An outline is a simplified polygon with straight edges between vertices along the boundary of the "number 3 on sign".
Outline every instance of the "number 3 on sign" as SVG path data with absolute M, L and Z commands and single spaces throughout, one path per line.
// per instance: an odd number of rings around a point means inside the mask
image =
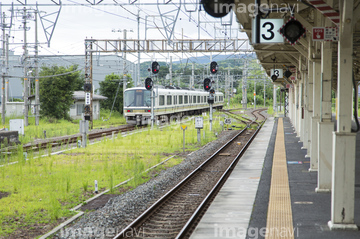
M 253 38 L 253 42 L 255 43 L 254 39 L 256 34 L 260 34 L 260 43 L 267 43 L 265 44 L 272 43 L 283 43 L 284 39 L 282 35 L 280 34 L 279 30 L 282 26 L 284 24 L 284 20 L 282 19 L 260 19 L 260 28 L 258 32 L 256 29 L 256 23 L 254 19 L 252 27 L 253 26 L 252 30 Z

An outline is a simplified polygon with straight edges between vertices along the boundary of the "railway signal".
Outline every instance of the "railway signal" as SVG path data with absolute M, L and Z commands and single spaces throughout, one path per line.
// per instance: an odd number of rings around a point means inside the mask
M 306 31 L 306 30 L 299 21 L 298 21 L 293 17 L 291 17 L 279 30 L 280 32 L 283 36 L 291 45 L 295 45 L 298 40 L 305 35 Z
M 153 74 L 157 74 L 158 73 L 160 68 L 159 63 L 155 61 L 156 62 L 152 62 L 152 72 Z
M 153 86 L 153 82 L 151 78 L 146 78 L 145 81 L 145 87 L 147 90 L 151 90 Z
M 272 81 L 276 81 L 277 80 L 277 76 L 275 74 L 271 76 Z
M 209 91 L 211 88 L 211 80 L 208 78 L 207 77 L 204 81 L 204 90 Z
M 218 66 L 217 62 L 213 61 L 210 63 L 210 71 L 213 75 L 214 74 L 218 71 Z

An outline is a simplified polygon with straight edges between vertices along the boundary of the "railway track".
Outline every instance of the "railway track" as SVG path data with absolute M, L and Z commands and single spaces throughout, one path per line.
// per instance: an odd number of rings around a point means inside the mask
M 261 128 L 260 125 L 257 129 L 253 130 L 247 127 L 241 131 L 191 173 L 144 212 L 136 219 L 120 232 L 114 239 L 125 238 L 188 238 L 190 234 L 216 194 L 226 180 L 232 170 L 253 139 Z M 139 232 L 136 237 L 133 237 L 133 231 Z
M 253 125 L 255 124 L 259 126 L 260 125 L 258 121 L 264 121 L 265 119 L 265 117 L 260 113 L 265 110 L 267 109 L 263 108 L 260 108 L 250 111 L 250 112 L 254 117 L 255 118 L 254 120 L 243 116 L 241 116 L 228 110 L 223 110 L 224 113 L 230 117 L 235 119 L 249 126 Z
M 23 145 L 23 150 L 24 152 L 33 151 L 38 151 L 42 149 L 57 147 L 62 145 L 73 144 L 77 143 L 78 140 L 83 136 L 79 133 L 74 135 L 66 136 L 62 136 L 54 138 L 50 138 L 46 140 L 42 140 L 39 142 L 28 143 Z M 136 126 L 128 125 L 124 125 L 114 128 L 101 130 L 93 132 L 88 133 L 88 140 L 92 140 L 112 135 L 113 132 L 118 133 L 120 133 L 134 130 Z M 4 151 L 11 152 L 18 149 L 17 148 L 16 146 L 12 146 L 5 148 L 1 149 L 1 151 Z

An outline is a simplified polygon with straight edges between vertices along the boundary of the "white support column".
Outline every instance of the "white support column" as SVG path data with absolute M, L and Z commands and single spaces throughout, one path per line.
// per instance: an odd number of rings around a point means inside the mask
M 318 166 L 317 185 L 316 192 L 330 192 L 332 183 L 331 184 L 332 162 L 332 136 L 334 128 L 334 124 L 331 119 L 332 113 L 331 89 L 332 71 L 327 69 L 332 69 L 332 42 L 322 42 L 321 59 L 321 71 L 322 75 L 321 80 L 321 94 L 320 121 L 318 124 Z M 325 19 L 325 27 L 329 27 L 332 26 L 332 22 L 328 19 Z M 328 1 L 329 6 L 333 6 L 333 1 Z
M 306 108 L 307 108 L 306 104 L 307 96 L 306 98 L 307 86 L 307 72 L 305 71 L 303 71 L 301 75 L 302 89 L 301 99 L 302 101 L 302 108 L 301 106 L 299 113 L 300 111 L 299 120 L 301 125 L 300 140 L 304 145 L 305 139 L 305 135 L 306 129 L 304 115 L 305 117 Z M 303 147 L 304 149 L 304 146 Z
M 355 186 L 355 158 L 356 134 L 351 132 L 352 106 L 352 96 L 353 88 L 352 83 L 353 61 L 353 16 L 354 0 L 339 0 L 340 17 L 338 51 L 338 80 L 337 87 L 338 97 L 337 108 L 338 114 L 337 127 L 337 131 L 333 133 L 333 151 L 332 160 L 333 164 L 332 179 L 331 204 L 331 220 L 328 224 L 331 230 L 338 229 L 346 229 L 357 230 L 357 226 L 354 223 L 354 208 Z
M 295 98 L 295 86 L 296 85 L 292 84 L 290 89 L 291 93 L 291 98 L 292 108 L 291 112 L 292 118 L 292 123 L 295 128 L 296 115 L 296 111 Z
M 320 94 L 321 86 L 320 88 L 321 82 L 321 62 L 317 60 L 313 62 L 313 113 L 311 119 L 311 130 L 310 134 L 311 138 L 311 144 L 310 149 L 311 147 L 310 162 L 310 166 L 309 170 L 312 171 L 317 171 L 318 167 L 318 130 L 317 125 L 320 120 Z
M 294 95 L 295 100 L 294 105 L 295 112 L 294 125 L 295 131 L 298 137 L 299 135 L 299 104 L 299 86 L 298 81 L 295 85 L 294 83 L 294 89 L 295 97 Z
M 307 78 L 308 80 L 306 88 L 307 88 L 307 110 L 305 111 L 304 122 L 305 126 L 304 139 L 304 146 L 307 150 L 307 154 L 305 157 L 309 158 L 310 157 L 312 148 L 311 147 L 311 130 L 312 132 L 311 125 L 311 119 L 313 112 L 313 71 L 312 62 L 308 60 L 308 71 Z
M 289 90 L 288 95 L 288 106 L 289 112 L 288 116 L 290 120 L 290 121 L 293 125 L 293 118 L 294 120 L 293 115 L 293 94 L 292 90 L 293 85 L 291 85 L 291 87 L 287 90 Z
M 303 136 L 303 130 L 304 132 L 303 126 L 304 128 L 302 116 L 303 115 L 304 101 L 304 93 L 303 80 L 301 79 L 298 80 L 299 90 L 299 113 L 298 117 L 299 121 L 299 132 L 300 142 Z

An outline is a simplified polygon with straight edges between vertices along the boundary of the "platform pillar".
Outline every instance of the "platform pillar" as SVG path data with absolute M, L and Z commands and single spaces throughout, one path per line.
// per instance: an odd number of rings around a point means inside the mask
M 294 127 L 295 125 L 295 108 L 296 110 L 294 100 L 295 99 L 294 96 L 294 85 L 291 85 L 290 89 L 289 90 L 290 94 L 289 97 L 290 105 L 289 103 L 290 107 L 290 113 L 291 111 L 290 115 L 291 121 Z
M 320 116 L 320 121 L 318 124 L 318 166 L 317 185 L 316 192 L 330 192 L 332 183 L 331 184 L 332 166 L 332 137 L 334 128 L 334 124 L 331 117 L 332 115 L 332 104 L 331 89 L 332 71 L 327 70 L 332 68 L 332 42 L 322 42 L 321 59 L 321 91 L 320 95 L 321 99 Z M 329 27 L 332 26 L 332 21 L 326 18 L 325 21 L 325 27 Z M 331 6 L 333 5 L 333 2 L 328 1 L 327 3 Z
M 303 126 L 302 139 L 303 145 L 302 149 L 306 149 L 308 148 L 307 131 L 308 127 L 306 119 L 308 114 L 308 76 L 307 72 L 305 72 L 302 74 L 304 81 L 304 91 L 303 93 L 304 101 L 303 116 L 302 123 L 304 127 Z
M 337 126 L 337 131 L 333 133 L 333 150 L 332 161 L 333 165 L 332 178 L 331 205 L 331 220 L 328 224 L 331 230 L 338 229 L 358 230 L 354 222 L 355 184 L 355 166 L 356 134 L 351 132 L 352 108 L 352 97 L 353 87 L 352 83 L 353 61 L 353 18 L 354 0 L 339 0 L 340 18 L 339 31 L 338 54 L 338 77 L 337 90 L 338 94 L 337 111 L 338 115 Z
M 311 130 L 310 134 L 311 138 L 311 143 L 310 166 L 309 170 L 312 171 L 317 171 L 318 169 L 318 124 L 320 120 L 320 94 L 321 86 L 320 88 L 321 82 L 321 62 L 317 60 L 313 62 L 313 113 L 311 119 Z
M 299 94 L 299 103 L 298 101 L 299 108 L 298 113 L 299 113 L 298 117 L 299 131 L 300 142 L 301 141 L 303 132 L 303 122 L 302 118 L 303 102 L 303 84 L 301 80 L 298 80 Z
M 312 130 L 311 126 L 312 126 L 311 122 L 311 118 L 313 113 L 313 72 L 312 61 L 308 61 L 308 69 L 307 80 L 308 80 L 306 88 L 306 98 L 307 98 L 306 102 L 307 106 L 307 111 L 306 109 L 305 114 L 304 121 L 305 119 L 304 125 L 305 129 L 304 136 L 304 146 L 307 150 L 307 154 L 306 157 L 310 158 L 312 148 L 311 147 L 311 134 Z
M 305 122 L 304 118 L 306 105 L 306 100 L 305 96 L 306 92 L 306 86 L 307 78 L 306 80 L 307 74 L 308 73 L 304 72 L 301 75 L 301 107 L 299 107 L 299 121 L 301 126 L 300 139 L 301 142 L 304 142 L 305 138 L 305 131 L 306 133 L 305 126 Z
M 295 85 L 294 83 L 295 100 L 295 118 L 294 123 L 295 131 L 298 138 L 299 136 L 299 123 L 300 125 L 299 116 L 299 86 L 298 81 Z

